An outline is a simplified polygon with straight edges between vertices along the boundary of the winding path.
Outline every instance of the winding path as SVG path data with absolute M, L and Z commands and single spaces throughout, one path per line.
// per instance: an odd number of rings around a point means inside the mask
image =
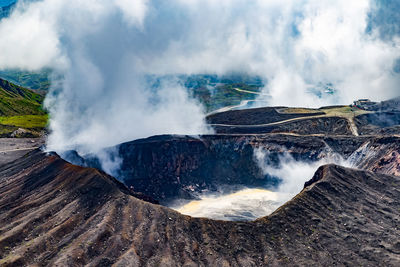
M 271 96 L 270 94 L 266 94 L 264 93 L 258 92 L 247 90 L 242 89 L 238 88 L 232 88 L 232 89 L 237 91 L 240 92 L 252 94 L 267 96 Z
M 33 150 L 38 148 L 40 147 L 31 147 L 27 148 L 19 148 L 15 149 L 7 150 L 0 151 L 0 153 L 6 153 L 10 152 L 23 151 Z
M 340 117 L 345 119 L 348 121 L 349 125 L 351 131 L 353 136 L 359 136 L 358 129 L 354 121 L 354 116 L 356 116 L 352 113 L 351 112 L 348 116 L 346 113 L 331 113 L 333 114 L 328 114 L 312 116 L 299 117 L 281 121 L 264 124 L 245 125 L 241 125 L 219 124 L 210 124 L 211 126 L 226 127 L 252 128 L 265 127 L 278 125 L 291 122 L 304 120 L 308 119 L 323 118 L 336 117 Z M 241 102 L 241 105 L 236 106 L 226 107 L 224 108 L 229 108 L 226 110 L 220 109 L 221 111 L 218 110 L 212 113 L 213 114 L 230 110 L 233 108 L 243 106 Z M 247 102 L 243 105 L 246 105 L 249 101 L 250 100 L 246 100 Z M 276 108 L 277 112 L 283 113 L 279 111 Z

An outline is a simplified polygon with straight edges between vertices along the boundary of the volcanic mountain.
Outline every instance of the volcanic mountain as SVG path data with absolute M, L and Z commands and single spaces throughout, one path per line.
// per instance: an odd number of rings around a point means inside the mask
M 400 234 L 400 177 L 328 165 L 321 167 L 298 195 L 271 215 L 252 222 L 226 222 L 185 216 L 167 208 L 144 201 L 113 178 L 98 170 L 76 166 L 66 162 L 54 154 L 47 154 L 37 150 L 18 160 L 0 167 L 0 244 L 1 266 L 37 265 L 42 266 L 74 266 L 78 265 L 105 266 L 217 266 L 311 265 L 317 262 L 322 265 L 374 265 L 378 263 L 388 266 L 396 266 L 400 261 L 400 244 L 398 238 Z
M 390 158 L 393 162 L 397 162 L 398 146 L 394 140 L 399 137 L 400 109 L 396 99 L 376 104 L 376 111 L 368 111 L 348 106 L 336 106 L 314 109 L 274 107 L 229 111 L 210 115 L 207 119 L 218 134 L 198 137 L 165 135 L 132 141 L 104 150 L 109 154 L 118 159 L 121 163 L 118 170 L 113 173 L 116 178 L 138 191 L 157 199 L 162 203 L 167 203 L 176 198 L 191 199 L 198 193 L 206 191 L 212 192 L 222 187 L 248 186 L 253 187 L 261 186 L 265 187 L 277 185 L 279 181 L 262 173 L 258 164 L 254 159 L 254 151 L 260 149 L 267 151 L 271 162 L 279 164 L 279 157 L 287 153 L 296 160 L 306 162 L 314 162 L 333 155 L 341 157 L 354 167 L 370 170 L 368 165 L 360 161 L 376 162 Z M 102 164 L 96 155 L 79 155 L 72 150 L 62 156 L 74 164 L 102 169 Z M 380 151 L 376 147 L 382 147 L 385 142 L 396 147 Z M 380 154 L 392 152 L 393 156 Z M 400 173 L 393 170 L 393 175 Z
M 229 111 L 223 119 L 228 120 L 228 116 L 244 113 L 247 118 L 257 118 L 257 122 L 243 121 L 234 126 L 229 121 L 218 121 L 214 115 L 208 118 L 211 124 L 222 129 L 228 128 L 229 133 L 197 137 L 179 136 L 157 136 L 125 143 L 111 149 L 122 159 L 120 169 L 116 174 L 117 179 L 101 171 L 101 161 L 94 155 L 80 155 L 72 150 L 63 157 L 82 166 L 67 162 L 54 153 L 47 153 L 37 149 L 14 161 L 0 166 L 0 265 L 5 266 L 219 266 L 286 266 L 331 265 L 398 266 L 400 262 L 400 155 L 400 137 L 395 132 L 396 124 L 379 124 L 374 116 L 364 121 L 371 130 L 367 135 L 359 132 L 358 115 L 389 112 L 385 110 L 352 114 L 348 107 L 330 107 L 317 111 L 280 108 L 267 109 L 265 118 L 248 115 L 261 110 Z M 279 183 L 271 177 L 266 177 L 254 160 L 254 150 L 261 148 L 270 152 L 271 161 L 278 160 L 281 153 L 288 153 L 296 160 L 313 161 L 331 154 L 338 154 L 354 168 L 347 168 L 332 164 L 321 166 L 304 186 L 301 192 L 270 215 L 253 221 L 224 221 L 186 216 L 157 203 L 166 203 L 173 197 L 193 198 L 196 191 L 213 190 L 222 184 L 254 186 Z M 271 119 L 268 112 L 291 115 Z M 262 132 L 266 127 L 273 126 L 275 130 Z M 253 128 L 262 133 L 254 134 Z M 324 121 L 332 119 L 333 123 Z

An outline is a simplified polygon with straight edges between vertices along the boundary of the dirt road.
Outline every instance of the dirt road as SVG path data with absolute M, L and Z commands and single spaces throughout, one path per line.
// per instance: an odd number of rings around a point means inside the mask
M 264 127 L 278 125 L 286 123 L 304 120 L 316 118 L 340 117 L 345 119 L 349 122 L 349 126 L 351 131 L 354 136 L 359 136 L 358 129 L 354 121 L 354 118 L 357 114 L 353 112 L 345 112 L 341 111 L 341 108 L 334 109 L 324 110 L 325 114 L 323 115 L 299 117 L 281 121 L 264 124 L 241 125 L 218 124 L 210 124 L 211 126 L 226 127 L 236 127 L 247 128 Z M 217 113 L 225 111 L 232 110 L 232 106 L 230 107 L 226 107 L 212 113 Z M 275 110 L 280 113 L 284 113 L 279 108 Z M 235 108 L 240 106 L 234 106 L 233 108 Z
M 24 155 L 28 152 L 37 148 L 43 145 L 45 141 L 45 138 L 0 138 L 0 165 L 10 162 Z

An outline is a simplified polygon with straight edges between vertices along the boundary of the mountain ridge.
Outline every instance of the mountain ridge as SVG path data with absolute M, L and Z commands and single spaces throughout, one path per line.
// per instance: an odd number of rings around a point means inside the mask
M 44 96 L 26 88 L 16 85 L 6 80 L 0 79 L 0 137 L 35 137 L 40 136 L 47 123 L 47 114 L 43 107 Z
M 314 181 L 294 198 L 269 216 L 250 222 L 228 222 L 185 216 L 167 208 L 141 201 L 121 191 L 109 176 L 94 169 L 71 165 L 54 154 L 47 154 L 37 150 L 22 158 L 0 167 L 0 233 L 1 265 L 8 266 L 38 264 L 42 266 L 59 265 L 77 265 L 104 266 L 114 264 L 118 266 L 264 266 L 286 265 L 291 266 L 315 264 L 326 265 L 374 265 L 378 263 L 393 267 L 400 262 L 400 244 L 396 238 L 399 234 L 400 212 L 400 177 L 345 168 L 335 165 L 323 165 L 314 177 Z

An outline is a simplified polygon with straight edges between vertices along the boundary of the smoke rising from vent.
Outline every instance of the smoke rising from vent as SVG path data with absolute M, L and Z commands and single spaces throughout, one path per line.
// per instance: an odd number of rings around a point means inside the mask
M 254 159 L 262 171 L 266 178 L 265 184 L 268 184 L 268 179 L 278 179 L 279 183 L 276 187 L 260 188 L 243 188 L 236 192 L 227 194 L 215 193 L 207 193 L 198 195 L 199 200 L 195 200 L 183 204 L 179 202 L 171 204 L 172 208 L 184 214 L 196 217 L 205 217 L 215 219 L 233 221 L 248 221 L 269 215 L 300 192 L 304 188 L 304 184 L 312 178 L 319 167 L 328 164 L 335 164 L 350 167 L 351 163 L 332 151 L 328 146 L 323 152 L 319 154 L 319 159 L 314 161 L 307 161 L 297 160 L 288 152 L 282 147 L 282 152 L 277 155 L 261 148 L 254 149 Z
M 370 27 L 367 32 L 371 4 L 369 0 L 351 1 L 325 1 L 315 0 L 261 1 L 227 0 L 221 1 L 177 0 L 167 1 L 155 0 L 117 1 L 95 0 L 82 1 L 74 0 L 45 0 L 41 1 L 21 1 L 10 17 L 0 21 L 0 69 L 13 68 L 36 70 L 46 67 L 54 69 L 56 79 L 46 101 L 51 114 L 51 133 L 47 146 L 54 150 L 77 149 L 83 152 L 90 152 L 125 141 L 161 133 L 198 134 L 210 132 L 204 122 L 203 110 L 195 100 L 191 99 L 179 79 L 168 78 L 155 87 L 148 83 L 148 77 L 154 75 L 160 77 L 165 75 L 207 73 L 213 74 L 244 73 L 263 77 L 265 84 L 263 99 L 271 105 L 288 105 L 315 106 L 337 103 L 350 103 L 356 98 L 386 99 L 398 95 L 399 73 L 393 70 L 400 55 L 398 36 L 382 39 L 376 29 Z M 333 87 L 336 91 L 333 95 L 321 95 L 316 93 L 327 86 Z
M 199 196 L 200 200 L 192 201 L 183 205 L 173 206 L 170 207 L 183 214 L 189 215 L 193 217 L 204 217 L 218 220 L 237 221 L 250 221 L 270 214 L 285 202 L 285 198 L 282 194 L 262 189 L 252 189 L 246 188 L 231 194 L 224 195 L 213 193 Z
M 322 153 L 319 160 L 315 161 L 303 161 L 294 159 L 291 153 L 285 152 L 278 156 L 278 162 L 274 162 L 269 151 L 264 150 L 261 148 L 254 149 L 254 156 L 258 165 L 265 175 L 279 178 L 280 182 L 278 187 L 274 191 L 281 193 L 287 198 L 286 201 L 300 192 L 303 188 L 305 182 L 311 179 L 318 168 L 323 165 L 330 164 L 335 164 L 347 167 L 351 165 L 339 155 L 331 152 L 327 149 L 326 153 Z

